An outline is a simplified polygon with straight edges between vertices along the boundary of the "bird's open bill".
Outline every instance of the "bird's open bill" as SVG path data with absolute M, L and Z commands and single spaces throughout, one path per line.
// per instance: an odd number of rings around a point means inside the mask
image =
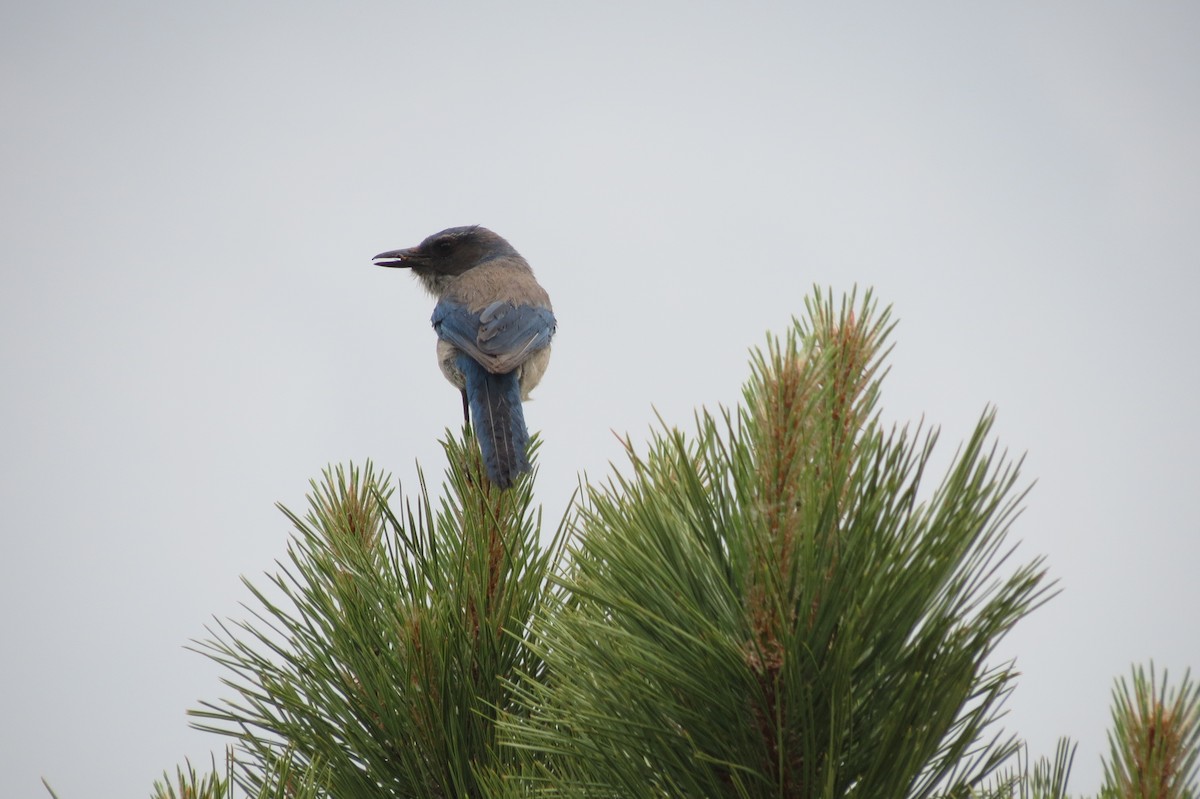
M 412 265 L 407 261 L 412 255 L 412 248 L 389 251 L 378 254 L 372 259 L 374 264 L 378 266 L 391 267 L 408 267 Z

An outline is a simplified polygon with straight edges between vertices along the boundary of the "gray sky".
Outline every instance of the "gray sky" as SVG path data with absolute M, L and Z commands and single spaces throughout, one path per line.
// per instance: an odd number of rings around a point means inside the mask
M 185 710 L 226 693 L 214 665 L 182 648 L 214 615 L 242 617 L 240 574 L 256 578 L 282 556 L 290 529 L 273 502 L 301 509 L 307 484 L 327 463 L 370 458 L 412 487 L 416 462 L 441 479 L 440 431 L 460 423 L 460 401 L 435 368 L 429 298 L 403 273 L 371 267 L 369 257 L 452 225 L 483 223 L 505 236 L 532 262 L 560 318 L 553 363 L 526 416 L 544 438 L 538 492 L 550 519 L 559 518 L 579 473 L 602 477 L 622 456 L 613 429 L 644 441 L 656 408 L 668 422 L 688 426 L 695 406 L 737 402 L 749 350 L 800 312 L 811 286 L 872 287 L 901 320 L 882 405 L 887 419 L 941 424 L 943 463 L 989 402 L 999 407 L 998 436 L 1038 482 L 1014 531 L 1023 560 L 1044 553 L 1064 592 L 1016 630 L 1003 649 L 1024 672 L 1005 724 L 1047 755 L 1060 734 L 1080 741 L 1073 790 L 1097 788 L 1112 679 L 1150 658 L 1176 672 L 1200 664 L 1197 483 L 1200 203 L 1200 12 L 1194 3 L 914 4 L 661 3 L 349 4 L 46 0 L 0 10 L 0 307 L 3 440 L 0 459 L 5 555 L 1 560 L 0 796 L 40 796 L 42 775 L 65 797 L 148 795 L 153 779 L 188 756 L 203 763 L 224 741 L 188 730 Z

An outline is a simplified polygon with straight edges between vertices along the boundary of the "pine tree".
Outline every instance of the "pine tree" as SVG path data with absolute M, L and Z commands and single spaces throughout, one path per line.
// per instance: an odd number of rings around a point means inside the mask
M 535 755 L 531 779 L 549 796 L 915 797 L 967 795 L 1015 751 L 1016 741 L 994 730 L 994 720 L 1015 676 L 1010 665 L 988 662 L 997 643 L 1012 626 L 1048 595 L 1041 561 L 1010 567 L 1005 535 L 1023 496 L 1016 463 L 987 443 L 993 415 L 986 412 L 938 487 L 924 497 L 922 479 L 936 440 L 933 431 L 882 428 L 877 410 L 882 359 L 891 325 L 867 296 L 859 306 L 818 297 L 809 303 L 809 318 L 757 356 L 739 411 L 699 415 L 693 436 L 669 429 L 656 435 L 645 457 L 630 453 L 634 473 L 588 492 L 560 602 L 539 616 L 533 643 L 551 678 L 521 680 L 520 705 L 538 712 L 501 721 L 511 743 Z
M 219 625 L 198 649 L 230 670 L 226 683 L 238 697 L 194 710 L 199 727 L 234 737 L 242 748 L 240 780 L 249 791 L 260 792 L 284 766 L 303 779 L 316 772 L 329 796 L 480 797 L 480 774 L 509 768 L 518 754 L 497 744 L 495 715 L 502 710 L 519 717 L 508 676 L 523 672 L 536 679 L 545 669 L 522 634 L 537 604 L 554 594 L 546 580 L 559 548 L 539 546 L 540 517 L 531 511 L 530 482 L 501 493 L 487 483 L 479 456 L 468 437 L 446 441 L 451 464 L 449 493 L 435 513 L 422 479 L 422 499 L 398 516 L 389 505 L 390 481 L 371 467 L 327 470 L 323 483 L 314 483 L 306 518 L 283 509 L 298 533 L 271 587 L 280 600 L 248 583 L 259 608 L 253 621 Z
M 312 490 L 305 516 L 283 509 L 296 531 L 286 558 L 264 588 L 249 582 L 251 618 L 216 624 L 196 649 L 224 666 L 231 696 L 193 710 L 196 725 L 234 740 L 237 772 L 210 785 L 180 771 L 178 792 L 161 783 L 155 796 L 231 797 L 233 781 L 252 796 L 350 797 L 1065 797 L 1073 749 L 1065 740 L 1053 758 L 1030 763 L 1015 737 L 1000 730 L 996 719 L 1016 677 L 1012 663 L 994 662 L 996 643 L 1053 591 L 1041 559 L 1020 562 L 1006 536 L 1025 495 L 1019 464 L 991 440 L 993 413 L 986 410 L 939 482 L 927 479 L 937 431 L 883 425 L 878 404 L 892 322 L 868 295 L 839 302 L 817 291 L 791 329 L 754 355 L 740 408 L 698 413 L 690 433 L 662 424 L 643 453 L 627 444 L 629 464 L 603 483 L 587 483 L 569 515 L 545 542 L 529 476 L 504 493 L 488 485 L 470 432 L 444 438 L 448 467 L 440 500 L 434 500 L 422 476 L 415 498 L 395 499 L 390 478 L 366 466 L 329 469 Z M 1169 695 L 1135 671 L 1133 690 L 1119 690 L 1106 797 L 1194 797 L 1199 701 L 1192 683 Z M 1146 774 L 1168 775 L 1148 788 Z

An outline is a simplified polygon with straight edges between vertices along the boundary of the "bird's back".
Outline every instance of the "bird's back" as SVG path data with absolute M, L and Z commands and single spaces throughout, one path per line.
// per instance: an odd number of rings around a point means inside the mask
M 516 306 L 524 305 L 551 309 L 550 299 L 546 291 L 538 284 L 528 263 L 519 256 L 501 256 L 485 262 L 447 281 L 442 298 L 465 305 L 471 312 L 478 312 L 495 302 L 509 302 Z

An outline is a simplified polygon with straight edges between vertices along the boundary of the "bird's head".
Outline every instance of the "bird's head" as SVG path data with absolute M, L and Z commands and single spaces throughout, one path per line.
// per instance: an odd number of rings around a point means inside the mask
M 448 280 L 494 258 L 519 255 L 505 239 L 487 229 L 476 225 L 450 228 L 431 235 L 415 247 L 384 252 L 374 257 L 373 261 L 377 266 L 410 268 L 434 294 L 438 294 Z

